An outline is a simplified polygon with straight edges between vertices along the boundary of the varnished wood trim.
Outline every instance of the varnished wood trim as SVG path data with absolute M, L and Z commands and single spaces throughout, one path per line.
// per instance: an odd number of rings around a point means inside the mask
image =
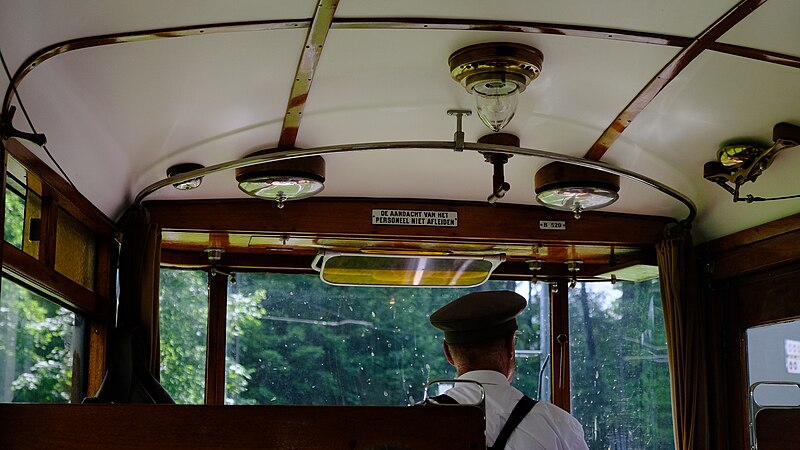
M 787 233 L 795 232 L 800 230 L 800 214 L 795 214 L 790 216 L 752 227 L 748 229 L 726 236 L 710 241 L 703 246 L 711 256 L 730 250 Z
M 712 280 L 721 280 L 758 272 L 800 261 L 800 232 L 792 232 L 778 235 L 726 251 L 709 256 L 709 266 Z
M 741 21 L 767 0 L 743 0 L 716 21 L 676 55 L 634 98 L 623 110 L 586 153 L 585 158 L 599 161 L 610 147 L 632 122 L 659 93 L 691 62 L 704 51 L 710 47 L 717 39 Z
M 477 450 L 486 448 L 483 412 L 472 406 L 354 407 L 274 406 L 143 405 L 58 405 L 0 404 L 0 448 L 121 449 L 254 448 L 320 450 L 337 449 L 354 449 Z
M 800 68 L 800 57 L 796 56 L 756 49 L 730 44 L 715 42 L 708 49 L 726 54 L 732 55 L 785 66 L 796 68 Z
M 288 253 L 284 252 L 268 253 L 245 253 L 225 252 L 220 263 L 214 264 L 217 268 L 225 272 L 254 271 L 265 271 L 283 273 L 297 273 L 314 274 L 318 273 L 311 267 L 315 253 L 300 254 L 296 252 Z M 172 250 L 162 248 L 161 266 L 185 268 L 199 268 L 206 269 L 211 267 L 205 253 Z M 580 274 L 582 278 L 591 278 L 610 271 L 638 264 L 656 265 L 655 257 L 648 252 L 643 252 L 641 257 L 620 262 L 613 268 L 606 264 L 582 264 Z M 497 278 L 521 280 L 530 280 L 533 275 L 527 263 L 520 261 L 507 261 L 500 264 L 493 274 L 493 278 Z M 536 275 L 540 279 L 568 278 L 571 274 L 563 263 L 556 264 L 544 264 L 541 270 Z
M 555 284 L 551 284 L 550 294 L 551 310 L 551 369 L 552 403 L 567 411 L 571 410 L 570 373 L 570 361 L 569 320 L 568 297 L 569 291 L 566 279 L 560 279 Z
M 226 333 L 226 322 L 228 277 L 221 274 L 208 276 L 209 294 L 209 308 L 207 332 L 206 361 L 206 378 L 205 403 L 211 405 L 224 405 L 225 383 Z
M 274 203 L 255 199 L 178 201 L 148 201 L 143 204 L 150 211 L 151 219 L 165 230 L 196 230 L 259 233 L 284 233 L 321 236 L 402 238 L 413 237 L 415 241 L 440 240 L 510 243 L 586 243 L 602 245 L 651 245 L 663 239 L 664 226 L 675 221 L 669 218 L 598 212 L 584 213 L 578 221 L 569 213 L 533 206 L 490 204 L 471 202 L 454 202 L 389 199 L 351 199 L 323 197 L 288 203 L 284 209 L 277 209 Z M 458 227 L 440 227 L 371 225 L 371 209 L 410 209 L 454 211 L 458 213 Z M 566 222 L 566 230 L 560 231 L 539 230 L 539 220 L 558 220 Z
M 57 243 L 57 226 L 59 205 L 58 202 L 58 194 L 49 184 L 43 184 L 41 200 L 41 228 L 39 246 L 39 253 L 41 262 L 48 268 L 55 268 L 56 251 Z
M 800 264 L 796 263 L 760 273 L 740 276 L 731 280 L 712 281 L 709 299 L 714 316 L 720 320 L 723 333 L 721 343 L 713 342 L 709 345 L 722 346 L 715 351 L 721 352 L 724 377 L 712 379 L 716 382 L 711 385 L 718 400 L 714 405 L 724 405 L 724 414 L 718 417 L 726 423 L 718 423 L 716 435 L 724 432 L 726 441 L 717 442 L 716 448 L 728 448 L 736 450 L 749 449 L 747 401 L 748 395 L 747 359 L 745 336 L 747 328 L 789 320 L 800 319 L 800 306 L 794 293 L 800 277 Z M 750 260 L 758 258 L 758 253 L 749 254 Z M 720 362 L 719 355 L 715 361 Z
M 51 268 L 45 266 L 38 260 L 25 253 L 8 243 L 3 242 L 4 269 L 23 277 L 23 281 L 33 284 L 37 288 L 54 294 L 62 301 L 81 312 L 91 316 L 97 314 L 102 299 L 93 292 Z
M 88 358 L 88 362 L 86 378 L 86 390 L 87 396 L 95 396 L 101 385 L 105 374 L 106 365 L 107 341 L 108 330 L 111 324 L 107 322 L 108 316 L 100 316 L 102 317 L 90 318 L 88 322 L 88 352 L 86 352 Z

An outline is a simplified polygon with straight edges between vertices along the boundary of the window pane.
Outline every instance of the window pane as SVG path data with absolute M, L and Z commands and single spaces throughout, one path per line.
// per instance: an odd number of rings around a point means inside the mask
M 76 355 L 82 348 L 81 317 L 20 286 L 8 279 L 3 279 L 0 300 L 0 402 L 66 403 L 70 401 L 73 384 L 73 361 L 81 361 Z
M 800 320 L 779 323 L 747 329 L 747 356 L 749 385 L 759 382 L 775 382 L 794 383 L 795 386 L 772 384 L 761 385 L 754 390 L 754 397 L 759 406 L 800 406 L 800 388 L 796 385 L 800 383 Z
M 474 289 L 376 288 L 329 286 L 314 275 L 255 273 L 237 273 L 237 283 L 229 288 L 228 312 L 226 378 L 226 404 L 390 405 L 408 405 L 422 400 L 424 385 L 430 380 L 455 377 L 455 372 L 443 356 L 441 333 L 429 324 L 428 316 L 439 307 Z M 548 314 L 539 308 L 544 287 L 511 281 L 491 281 L 479 288 L 484 290 L 507 289 L 516 290 L 524 295 L 534 293 L 528 307 L 519 320 L 523 333 L 519 338 L 517 348 L 527 350 L 519 354 L 516 385 L 533 396 L 537 394 L 541 357 L 540 314 Z
M 5 206 L 5 217 L 4 240 L 19 249 L 22 249 L 23 243 L 23 234 L 25 211 L 25 200 L 19 193 L 9 187 L 6 191 Z
M 23 247 L 23 235 L 25 215 L 25 198 L 27 189 L 25 180 L 26 178 L 26 170 L 11 156 L 7 154 L 7 163 L 8 169 L 5 175 L 6 181 L 5 215 L 4 238 L 5 241 L 20 249 Z
M 160 365 L 161 383 L 177 403 L 200 404 L 204 403 L 207 328 L 208 312 L 208 282 L 206 272 L 194 270 L 179 270 L 162 268 L 160 278 Z
M 570 352 L 572 413 L 583 425 L 590 449 L 626 448 L 647 449 L 674 449 L 669 374 L 665 332 L 658 281 L 653 280 L 645 282 L 580 283 L 569 292 Z

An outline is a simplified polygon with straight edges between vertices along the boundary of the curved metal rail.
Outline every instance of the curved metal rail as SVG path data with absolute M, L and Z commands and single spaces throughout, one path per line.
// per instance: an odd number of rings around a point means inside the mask
M 425 149 L 434 149 L 453 150 L 456 146 L 454 141 L 401 141 L 397 142 L 387 142 L 365 143 L 329 146 L 306 149 L 277 149 L 271 153 L 256 155 L 221 163 L 163 179 L 144 188 L 136 197 L 133 203 L 136 207 L 149 195 L 164 187 L 220 171 L 244 167 L 261 163 L 274 162 L 302 157 L 349 152 L 372 150 Z M 539 157 L 586 167 L 625 177 L 656 189 L 676 199 L 688 208 L 689 214 L 681 222 L 686 226 L 690 226 L 696 216 L 696 206 L 688 197 L 666 185 L 646 176 L 602 162 L 547 151 L 504 145 L 476 143 L 464 143 L 462 149 L 479 152 L 494 152 Z

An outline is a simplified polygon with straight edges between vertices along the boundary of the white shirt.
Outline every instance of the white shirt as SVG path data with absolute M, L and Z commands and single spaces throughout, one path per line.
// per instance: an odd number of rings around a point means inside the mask
M 530 449 L 553 450 L 588 450 L 581 424 L 567 412 L 556 406 L 539 400 L 509 437 L 505 448 L 515 450 Z M 505 375 L 496 371 L 478 370 L 465 373 L 457 378 L 479 382 L 484 388 L 486 396 L 486 432 L 487 446 L 493 444 L 501 430 L 523 393 L 510 385 Z M 480 389 L 472 383 L 456 383 L 456 386 L 445 393 L 461 404 L 477 404 L 480 400 Z

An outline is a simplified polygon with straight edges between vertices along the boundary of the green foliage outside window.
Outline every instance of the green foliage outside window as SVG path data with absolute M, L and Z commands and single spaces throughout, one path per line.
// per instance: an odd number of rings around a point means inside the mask
M 77 338 L 75 324 L 81 318 L 70 311 L 45 299 L 7 279 L 3 279 L 0 300 L 0 402 L 64 403 L 71 401 L 73 349 L 78 351 L 72 341 Z
M 204 400 L 208 304 L 208 288 L 207 273 L 200 271 L 162 269 L 160 281 L 160 322 L 161 352 L 160 361 L 161 383 L 177 403 L 202 404 Z
M 5 215 L 4 240 L 18 248 L 22 249 L 23 235 L 23 228 L 25 213 L 25 201 L 23 197 L 11 190 L 7 188 L 5 202 Z
M 328 286 L 313 275 L 262 273 L 237 273 L 237 282 L 229 286 L 225 402 L 231 404 L 382 405 L 404 405 L 420 401 L 427 381 L 456 376 L 443 356 L 441 334 L 431 327 L 426 317 L 437 308 L 470 290 L 463 289 L 375 288 Z M 590 448 L 673 449 L 669 378 L 658 281 L 639 283 L 581 283 L 569 293 L 572 412 L 583 425 Z M 179 402 L 196 403 L 203 402 L 207 289 L 206 272 L 162 269 L 162 383 Z M 511 289 L 529 297 L 529 306 L 518 319 L 521 333 L 517 340 L 517 371 L 513 384 L 533 397 L 537 395 L 541 365 L 550 339 L 547 285 L 510 281 L 491 281 L 476 289 Z M 549 380 L 545 378 L 543 397 L 549 399 Z
M 582 424 L 590 449 L 626 448 L 635 449 L 670 450 L 674 448 L 669 375 L 665 332 L 658 280 L 639 283 L 619 282 L 612 287 L 608 284 L 580 283 L 570 291 L 569 309 L 572 411 Z

